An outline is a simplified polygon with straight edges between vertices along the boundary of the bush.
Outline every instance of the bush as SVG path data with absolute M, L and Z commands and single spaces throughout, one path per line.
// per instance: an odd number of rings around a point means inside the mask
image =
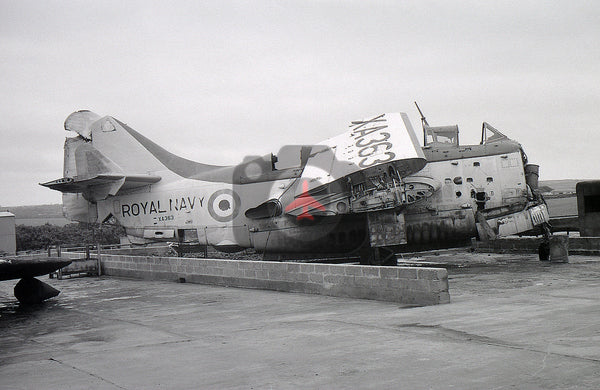
M 16 225 L 16 231 L 17 251 L 44 249 L 52 245 L 72 245 L 95 244 L 99 241 L 102 244 L 118 244 L 120 241 L 120 237 L 125 235 L 125 231 L 123 227 L 114 225 L 105 225 L 97 226 L 76 223 L 72 223 L 61 227 L 59 226 L 47 224 L 40 226 L 34 226 Z

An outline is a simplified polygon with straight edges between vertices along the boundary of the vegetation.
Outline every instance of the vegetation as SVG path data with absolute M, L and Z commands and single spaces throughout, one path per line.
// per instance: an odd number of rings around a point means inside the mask
M 109 225 L 89 225 L 76 223 L 72 223 L 64 226 L 58 226 L 47 224 L 39 226 L 34 226 L 16 225 L 16 231 L 17 251 L 44 249 L 52 245 L 71 245 L 94 244 L 98 242 L 102 244 L 118 244 L 120 241 L 120 237 L 125 235 L 125 231 L 121 226 Z

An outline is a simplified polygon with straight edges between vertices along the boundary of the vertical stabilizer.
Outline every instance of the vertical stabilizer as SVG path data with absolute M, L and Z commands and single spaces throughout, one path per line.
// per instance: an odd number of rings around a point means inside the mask
M 62 193 L 63 215 L 68 219 L 74 221 L 88 223 L 93 223 L 97 222 L 97 209 L 96 204 L 90 202 L 84 198 L 82 193 Z M 63 177 L 73 179 L 78 176 L 76 160 L 76 152 L 77 148 L 86 144 L 87 142 L 81 134 L 75 137 L 67 137 L 64 146 L 64 154 Z M 71 116 L 65 122 L 65 128 L 75 126 L 72 124 L 68 125 L 68 120 Z
M 81 193 L 62 193 L 62 203 L 63 215 L 68 219 L 74 221 L 88 223 L 94 223 L 98 222 L 97 205 L 86 200 Z
M 110 116 L 106 116 L 91 124 L 91 142 L 94 147 L 123 170 L 129 174 L 142 174 L 155 173 L 168 170 L 163 163 L 156 158 L 140 140 L 135 137 L 139 134 L 128 127 Z

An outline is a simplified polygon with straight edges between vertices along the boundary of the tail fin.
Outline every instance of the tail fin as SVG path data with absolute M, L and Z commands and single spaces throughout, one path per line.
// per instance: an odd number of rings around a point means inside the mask
M 82 222 L 96 222 L 98 218 L 96 203 L 111 195 L 115 195 L 122 189 L 129 189 L 148 185 L 160 181 L 162 177 L 148 172 L 165 171 L 166 167 L 162 164 L 134 138 L 130 135 L 111 117 L 103 118 L 89 111 L 79 111 L 70 115 L 65 122 L 65 130 L 77 132 L 78 136 L 66 139 L 64 147 L 64 159 L 63 178 L 41 184 L 49 188 L 63 192 L 63 212 L 67 218 Z
M 145 147 L 135 137 L 129 130 L 126 126 L 110 116 L 101 117 L 89 111 L 79 111 L 71 114 L 65 121 L 65 130 L 76 132 L 85 143 L 89 144 L 101 154 L 96 156 L 103 156 L 120 168 L 122 172 L 137 174 L 155 173 L 167 169 L 164 165 Z M 79 176 L 84 172 L 78 172 Z
M 213 180 L 232 180 L 231 168 L 202 164 L 179 157 L 169 152 L 143 136 L 125 124 L 110 116 L 101 117 L 93 112 L 85 110 L 75 112 L 68 116 L 64 124 L 65 130 L 76 132 L 77 136 L 66 139 L 64 150 L 64 177 L 41 185 L 63 192 L 63 210 L 68 218 L 85 222 L 94 222 L 98 217 L 95 204 L 99 201 L 118 194 L 120 190 L 146 186 L 168 178 L 185 178 Z
M 167 169 L 156 158 L 123 130 L 117 131 L 117 126 L 114 119 L 109 117 L 101 118 L 97 115 L 88 111 L 79 111 L 70 115 L 65 122 L 65 129 L 77 132 L 79 136 L 66 139 L 64 150 L 64 178 L 41 184 L 47 187 L 66 193 L 81 193 L 86 200 L 93 202 L 105 199 L 110 195 L 116 195 L 120 189 L 128 189 L 148 185 L 159 181 L 161 177 L 147 171 L 158 171 Z M 113 161 L 118 158 L 118 162 Z
M 171 172 L 179 176 L 186 178 L 210 180 L 216 170 L 220 170 L 226 167 L 203 164 L 174 155 L 139 133 L 124 123 L 112 117 L 108 116 L 101 118 L 97 115 L 88 111 L 79 111 L 70 115 L 65 122 L 65 129 L 77 132 L 81 138 L 88 142 L 110 160 L 118 166 L 125 172 L 135 174 L 145 174 L 158 175 L 162 172 Z

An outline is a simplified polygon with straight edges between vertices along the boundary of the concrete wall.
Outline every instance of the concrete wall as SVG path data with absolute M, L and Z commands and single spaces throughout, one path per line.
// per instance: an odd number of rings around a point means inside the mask
M 106 275 L 153 280 L 182 281 L 204 284 L 328 295 L 333 296 L 392 301 L 405 304 L 428 305 L 449 302 L 448 280 L 446 268 L 398 267 L 382 267 L 351 265 L 337 265 L 250 261 L 161 257 L 128 256 L 120 255 L 101 255 L 102 273 Z
M 4 253 L 10 255 L 15 255 L 16 251 L 16 241 L 15 220 L 15 216 L 8 212 L 0 212 L 0 253 Z
M 485 242 L 481 241 L 473 241 L 473 247 L 477 252 L 490 253 L 525 253 L 534 254 L 538 253 L 538 247 L 542 241 L 542 237 L 523 237 L 519 238 L 502 238 Z M 568 253 L 572 255 L 600 255 L 600 238 L 596 237 L 568 237 Z

